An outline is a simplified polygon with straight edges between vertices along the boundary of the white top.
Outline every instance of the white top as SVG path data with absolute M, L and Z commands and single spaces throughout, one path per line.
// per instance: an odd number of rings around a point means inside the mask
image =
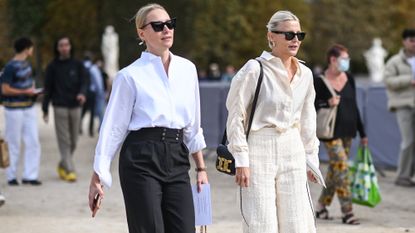
M 200 126 L 200 103 L 199 90 L 196 67 L 192 62 L 181 57 L 170 54 L 171 61 L 167 75 L 165 71 L 160 57 L 144 51 L 140 58 L 117 73 L 116 77 L 100 131 L 98 143 L 96 147 L 94 163 L 94 171 L 99 175 L 101 183 L 110 188 L 112 181 L 110 170 L 110 163 L 123 142 L 129 131 L 136 130 L 147 127 L 163 127 L 184 129 L 184 142 L 191 153 L 199 151 L 206 146 L 202 130 Z
M 407 60 L 408 62 L 411 66 L 413 74 L 414 74 L 413 79 L 415 79 L 415 56 L 411 56 L 413 57 L 408 57 Z
M 87 71 L 90 75 L 89 74 L 90 82 L 89 89 L 93 92 L 101 96 L 103 95 L 105 91 L 104 86 L 104 80 L 102 76 L 102 74 L 97 65 L 92 63 L 90 60 L 87 60 L 83 62 L 83 63 Z
M 319 141 L 316 135 L 316 111 L 314 106 L 315 94 L 312 71 L 294 58 L 297 65 L 297 71 L 290 84 L 288 77 L 287 72 L 280 58 L 274 56 L 270 53 L 264 51 L 259 58 L 263 65 L 264 76 L 251 129 L 251 131 L 256 131 L 262 128 L 276 128 L 277 131 L 282 132 L 292 127 L 298 127 L 307 158 L 317 167 L 319 166 L 318 151 Z M 228 148 L 235 158 L 235 163 L 236 167 L 249 167 L 249 150 L 245 134 L 248 124 L 250 111 L 255 92 L 256 87 L 260 72 L 260 67 L 258 62 L 254 60 L 249 60 L 241 69 L 232 80 L 230 90 L 228 94 L 226 105 L 228 110 L 227 129 L 227 134 L 229 143 Z

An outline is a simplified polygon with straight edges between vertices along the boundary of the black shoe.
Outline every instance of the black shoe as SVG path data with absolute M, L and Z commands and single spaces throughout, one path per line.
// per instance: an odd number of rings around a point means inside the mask
M 0 192 L 0 205 L 1 207 L 4 203 L 5 205 L 5 198 Z
M 414 182 L 407 178 L 399 178 L 395 181 L 395 185 L 401 186 L 404 187 L 415 187 L 415 182 Z
M 24 184 L 28 184 L 36 186 L 42 185 L 42 182 L 36 179 L 34 180 L 29 180 L 23 179 L 22 182 Z
M 15 179 L 11 179 L 13 180 L 9 180 L 8 183 L 9 186 L 18 186 L 19 184 L 19 182 Z

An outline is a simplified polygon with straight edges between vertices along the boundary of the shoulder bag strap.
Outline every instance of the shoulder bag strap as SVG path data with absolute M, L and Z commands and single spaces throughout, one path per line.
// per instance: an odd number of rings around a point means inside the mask
M 256 88 L 255 93 L 255 94 L 252 105 L 252 112 L 251 110 L 246 136 L 247 140 L 248 138 L 252 124 L 254 115 L 256 108 L 257 103 L 261 85 L 262 84 L 263 76 L 263 67 L 261 62 L 257 59 L 256 59 L 258 62 L 260 66 L 260 73 Z M 224 146 L 227 140 L 227 135 L 226 126 L 225 129 L 222 140 L 222 143 Z
M 252 109 L 250 115 L 247 132 L 246 135 L 247 140 L 248 138 L 252 124 L 254 115 L 256 108 L 259 94 L 263 78 L 263 70 L 262 63 L 258 60 L 257 60 L 260 66 L 260 73 L 256 88 L 255 94 L 252 106 Z
M 337 95 L 336 94 L 333 88 L 330 84 L 326 77 L 322 75 L 320 75 L 320 77 L 323 81 L 327 87 L 333 97 Z

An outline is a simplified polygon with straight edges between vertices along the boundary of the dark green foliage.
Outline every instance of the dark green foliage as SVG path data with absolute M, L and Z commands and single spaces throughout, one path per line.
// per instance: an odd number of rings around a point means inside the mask
M 381 37 L 384 46 L 391 55 L 401 47 L 400 35 L 403 28 L 414 26 L 415 1 L 399 0 L 235 0 L 177 0 L 173 1 L 161 0 L 157 2 L 166 7 L 167 11 L 178 19 L 173 52 L 186 57 L 195 62 L 199 68 L 206 69 L 209 63 L 218 62 L 222 70 L 228 63 L 240 68 L 248 59 L 258 56 L 264 50 L 268 50 L 265 25 L 276 10 L 290 10 L 300 18 L 302 29 L 308 33 L 297 56 L 311 65 L 316 64 L 325 65 L 325 51 L 332 43 L 341 43 L 349 48 L 352 59 L 353 71 L 365 72 L 365 65 L 362 53 L 370 47 L 374 37 Z M 112 24 L 119 35 L 120 49 L 120 67 L 127 65 L 137 58 L 144 47 L 138 45 L 134 20 L 130 21 L 140 7 L 151 2 L 140 0 L 0 0 L 1 5 L 7 5 L 7 11 L 0 11 L 0 18 L 5 18 L 8 22 L 0 22 L 0 27 L 9 30 L 0 34 L 0 42 L 6 38 L 10 41 L 21 35 L 28 35 L 34 38 L 38 54 L 35 59 L 44 67 L 52 57 L 52 46 L 55 39 L 62 35 L 69 35 L 73 40 L 77 50 L 76 56 L 81 57 L 84 50 L 91 50 L 99 54 L 102 34 L 106 25 Z M 11 53 L 0 51 L 0 56 Z

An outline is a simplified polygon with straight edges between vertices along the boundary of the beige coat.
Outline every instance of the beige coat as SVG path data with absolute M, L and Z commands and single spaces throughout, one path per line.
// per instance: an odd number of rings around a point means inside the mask
M 388 108 L 390 111 L 394 111 L 398 108 L 407 107 L 415 107 L 415 92 L 413 87 L 411 83 L 414 78 L 414 76 L 411 65 L 407 62 L 407 58 L 402 48 L 399 53 L 390 58 L 386 64 L 385 68 L 384 77 L 384 81 L 387 89 L 388 101 Z

